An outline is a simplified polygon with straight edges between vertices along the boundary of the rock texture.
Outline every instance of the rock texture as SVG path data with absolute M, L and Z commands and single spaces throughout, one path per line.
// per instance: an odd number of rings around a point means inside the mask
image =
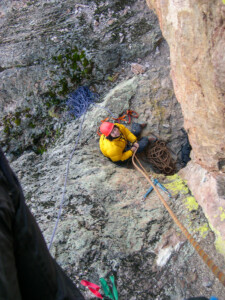
M 115 3 L 94 1 L 63 1 L 59 2 L 39 1 L 8 1 L 7 4 L 2 3 L 1 34 L 1 52 L 7 54 L 1 56 L 0 61 L 1 70 L 0 97 L 0 120 L 7 114 L 12 113 L 18 110 L 30 109 L 31 118 L 21 117 L 20 125 L 16 126 L 12 120 L 14 128 L 10 130 L 10 134 L 4 132 L 4 121 L 0 121 L 1 143 L 4 150 L 11 154 L 12 159 L 19 156 L 26 150 L 33 150 L 40 153 L 44 152 L 49 144 L 55 141 L 63 131 L 63 126 L 69 117 L 64 114 L 59 116 L 45 106 L 46 94 L 50 80 L 50 74 L 54 66 L 52 56 L 61 53 L 65 47 L 71 47 L 75 45 L 86 51 L 87 55 L 94 63 L 93 77 L 87 84 L 100 94 L 100 101 L 105 93 L 123 80 L 132 77 L 134 73 L 143 75 L 140 87 L 135 94 L 139 101 L 130 101 L 129 105 L 135 110 L 142 105 L 138 111 L 141 115 L 142 121 L 147 121 L 149 125 L 145 130 L 145 134 L 152 132 L 167 142 L 173 153 L 173 157 L 177 162 L 177 170 L 182 166 L 180 149 L 186 140 L 186 136 L 182 130 L 183 126 L 183 119 L 179 105 L 174 95 L 172 84 L 169 75 L 170 68 L 167 46 L 163 39 L 157 23 L 157 19 L 153 12 L 147 9 L 144 1 L 123 2 L 115 1 Z
M 148 123 L 142 134 L 146 136 L 153 133 L 167 142 L 179 169 L 181 165 L 180 151 L 186 139 L 183 129 L 183 118 L 179 104 L 176 99 L 170 77 L 170 62 L 168 45 L 162 37 L 155 14 L 148 9 L 144 0 L 132 1 L 76 1 L 72 0 L 54 1 L 1 1 L 1 53 L 1 96 L 1 117 L 19 107 L 28 106 L 32 109 L 36 122 L 36 128 L 30 128 L 24 121 L 11 140 L 7 140 L 2 133 L 1 140 L 13 168 L 20 180 L 25 193 L 26 201 L 40 226 L 47 243 L 49 243 L 57 216 L 61 200 L 67 162 L 75 146 L 75 141 L 79 134 L 81 119 L 69 120 L 66 116 L 46 118 L 47 111 L 42 105 L 45 98 L 50 70 L 52 66 L 51 57 L 56 53 L 60 53 L 64 47 L 78 45 L 95 62 L 94 77 L 88 84 L 100 94 L 99 103 L 88 110 L 83 124 L 81 138 L 71 161 L 63 210 L 51 251 L 53 255 L 71 278 L 82 289 L 86 299 L 93 299 L 92 295 L 78 284 L 82 278 L 98 284 L 100 276 L 107 277 L 113 273 L 116 278 L 120 298 L 133 300 L 180 299 L 199 295 L 224 297 L 224 289 L 209 271 L 175 226 L 154 192 L 143 202 L 143 195 L 149 187 L 146 181 L 130 165 L 125 168 L 119 168 L 102 156 L 99 150 L 96 131 L 100 121 L 109 115 L 108 109 L 117 116 L 125 109 L 134 109 L 140 114 L 138 122 Z M 177 175 L 169 177 L 153 173 L 151 165 L 142 158 L 143 163 L 149 172 L 167 187 L 173 195 L 172 199 L 165 197 L 179 218 L 201 244 L 214 259 L 216 264 L 224 269 L 224 261 L 214 248 L 214 236 L 201 209 L 196 202 L 185 182 Z M 41 155 L 37 155 L 32 147 L 37 138 L 44 134 L 45 143 L 54 128 L 60 130 L 58 138 L 51 142 Z M 223 194 L 222 178 L 220 181 L 220 194 Z
M 111 273 L 115 275 L 120 298 L 137 300 L 148 299 L 174 299 L 178 300 L 191 296 L 216 294 L 220 298 L 224 293 L 224 288 L 203 263 L 190 245 L 180 233 L 154 192 L 143 202 L 143 195 L 149 187 L 144 178 L 132 168 L 120 168 L 101 155 L 96 134 L 96 123 L 108 113 L 98 107 L 94 107 L 88 111 L 84 122 L 81 139 L 71 161 L 66 194 L 63 211 L 51 252 L 67 273 L 81 289 L 85 295 L 86 299 L 93 299 L 92 295 L 78 284 L 82 278 L 98 283 L 100 277 L 108 278 Z M 73 149 L 79 132 L 80 121 L 78 120 L 66 125 L 64 133 L 59 139 L 57 143 L 41 156 L 31 152 L 25 153 L 12 163 L 22 183 L 28 204 L 39 223 L 46 240 L 49 243 L 56 220 L 62 196 L 66 165 Z M 186 185 L 178 175 L 167 177 L 150 173 L 168 188 L 173 195 L 173 199 L 168 199 L 168 195 L 163 194 L 177 216 L 213 258 L 216 264 L 223 268 L 224 263 L 221 257 L 216 253 L 213 245 L 214 237 L 200 208 L 195 201 Z M 140 82 L 143 82 L 142 78 L 135 76 L 112 89 L 101 104 L 117 113 L 126 107 L 136 93 L 140 96 Z
M 224 48 L 225 46 L 225 5 L 220 1 L 184 1 L 169 1 L 147 0 L 148 5 L 156 11 L 163 34 L 169 44 L 171 60 L 171 74 L 174 86 L 176 96 L 181 105 L 184 118 L 184 126 L 187 131 L 192 148 L 192 162 L 186 170 L 182 171 L 183 176 L 188 180 L 189 186 L 203 208 L 211 224 L 218 236 L 218 240 L 221 244 L 220 249 L 225 249 L 225 221 L 223 214 L 225 207 L 224 196 L 225 174 L 224 176 L 225 154 L 225 96 L 224 92 L 225 80 Z
M 18 108 L 22 109 L 30 107 L 34 124 L 30 126 L 30 120 L 23 119 L 20 126 L 17 126 L 9 137 L 5 135 L 1 125 L 1 141 L 5 146 L 7 151 L 18 155 L 26 149 L 32 149 L 39 139 L 46 136 L 46 129 L 52 131 L 55 123 L 58 123 L 57 129 L 62 128 L 63 121 L 55 119 L 49 120 L 48 112 L 44 104 L 46 100 L 46 95 L 50 81 L 50 73 L 56 67 L 52 57 L 61 54 L 63 50 L 77 46 L 80 50 L 84 50 L 88 58 L 92 59 L 94 66 L 92 81 L 87 85 L 94 85 L 95 90 L 101 95 L 106 90 L 110 89 L 112 84 L 108 78 L 117 74 L 120 80 L 129 68 L 131 63 L 135 63 L 137 59 L 141 60 L 154 51 L 162 39 L 156 16 L 150 10 L 145 11 L 145 1 L 107 1 L 103 2 L 97 1 L 74 1 L 69 0 L 59 1 L 26 1 L 4 1 L 0 3 L 1 15 L 0 51 L 5 54 L 0 56 L 0 118 Z M 49 142 L 43 139 L 42 145 Z

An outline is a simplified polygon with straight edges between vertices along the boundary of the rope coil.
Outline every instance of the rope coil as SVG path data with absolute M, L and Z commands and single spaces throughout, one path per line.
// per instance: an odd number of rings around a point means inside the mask
M 225 286 L 225 275 L 205 252 L 202 248 L 178 219 L 176 215 L 175 215 L 170 207 L 162 196 L 157 188 L 153 183 L 150 178 L 147 172 L 139 160 L 135 155 L 137 150 L 133 153 L 132 160 L 132 162 L 134 166 L 147 180 L 156 192 L 165 207 L 174 221 L 175 223 L 180 229 L 202 259 L 204 262 L 218 279 L 219 279 L 221 283 Z M 135 159 L 139 165 L 139 166 L 136 164 Z
M 165 174 L 168 175 L 173 175 L 175 172 L 175 164 L 167 147 L 166 148 L 166 143 L 163 141 L 159 141 L 159 140 L 155 142 L 154 145 L 147 150 L 146 156 L 149 162 L 160 171 Z

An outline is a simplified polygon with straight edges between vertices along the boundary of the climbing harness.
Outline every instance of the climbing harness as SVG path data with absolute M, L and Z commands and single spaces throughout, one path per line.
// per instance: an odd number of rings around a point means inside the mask
M 148 162 L 149 162 L 155 167 L 163 173 L 167 175 L 173 175 L 175 172 L 175 164 L 167 147 L 166 148 L 166 143 L 163 141 L 159 141 L 159 140 L 155 142 L 153 146 L 148 148 L 146 155 Z
M 179 227 L 185 236 L 192 245 L 196 251 L 205 263 L 213 273 L 220 281 L 225 287 L 225 275 L 214 263 L 205 252 L 197 242 L 191 235 L 186 228 L 182 225 L 165 200 L 160 193 L 158 189 L 154 184 L 150 178 L 147 172 L 139 160 L 135 155 L 137 150 L 134 151 L 132 158 L 132 162 L 134 166 L 147 180 L 156 192 L 162 202 L 172 218 L 177 226 Z M 136 159 L 137 163 L 135 161 Z
M 121 116 L 117 117 L 118 118 L 112 117 L 108 117 L 103 120 L 101 120 L 101 123 L 106 122 L 107 122 L 111 119 L 110 118 L 116 122 L 117 123 L 124 122 L 122 123 L 130 124 L 131 122 L 131 118 L 138 118 L 139 116 L 139 114 L 135 111 L 131 110 L 127 110 L 126 113 Z M 100 125 L 97 130 L 97 134 L 100 136 L 101 136 L 100 127 Z

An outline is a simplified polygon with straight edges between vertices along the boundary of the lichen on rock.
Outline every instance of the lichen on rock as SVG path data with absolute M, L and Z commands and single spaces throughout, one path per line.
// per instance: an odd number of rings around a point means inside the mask
M 158 16 L 160 25 L 162 32 L 170 47 L 171 63 L 171 74 L 174 86 L 175 93 L 181 106 L 184 117 L 184 126 L 188 134 L 192 150 L 192 161 L 186 169 L 182 170 L 181 176 L 187 180 L 188 185 L 199 204 L 201 205 L 207 217 L 215 230 L 215 233 L 219 232 L 223 240 L 225 235 L 223 215 L 217 213 L 221 204 L 223 209 L 225 173 L 224 172 L 224 148 L 225 142 L 224 125 L 224 113 L 225 109 L 224 100 L 224 89 L 225 83 L 224 70 L 224 52 L 222 49 L 225 45 L 224 25 L 225 7 L 221 1 L 210 1 L 194 2 L 190 0 L 183 3 L 179 1 L 169 1 L 161 2 L 157 0 L 146 0 L 149 7 L 155 10 Z

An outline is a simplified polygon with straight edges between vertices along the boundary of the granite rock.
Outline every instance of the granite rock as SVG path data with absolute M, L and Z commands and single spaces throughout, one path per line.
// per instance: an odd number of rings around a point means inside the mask
M 177 99 L 181 105 L 182 112 L 184 117 L 184 126 L 187 132 L 192 148 L 192 161 L 186 169 L 182 171 L 183 176 L 188 180 L 189 186 L 205 212 L 221 244 L 219 248 L 224 254 L 225 237 L 224 239 L 225 218 L 220 217 L 223 212 L 225 207 L 223 186 L 225 178 L 224 170 L 225 158 L 225 120 L 224 116 L 225 110 L 225 97 L 224 92 L 225 80 L 224 76 L 225 70 L 224 60 L 225 34 L 225 26 L 224 22 L 225 12 L 225 6 L 222 1 L 202 1 L 198 2 L 190 0 L 184 3 L 180 1 L 169 1 L 147 0 L 148 7 L 153 8 L 158 16 L 160 25 L 162 32 L 168 43 L 170 48 L 171 68 L 171 76 L 173 81 L 174 89 Z M 200 188 L 203 184 L 204 188 Z

